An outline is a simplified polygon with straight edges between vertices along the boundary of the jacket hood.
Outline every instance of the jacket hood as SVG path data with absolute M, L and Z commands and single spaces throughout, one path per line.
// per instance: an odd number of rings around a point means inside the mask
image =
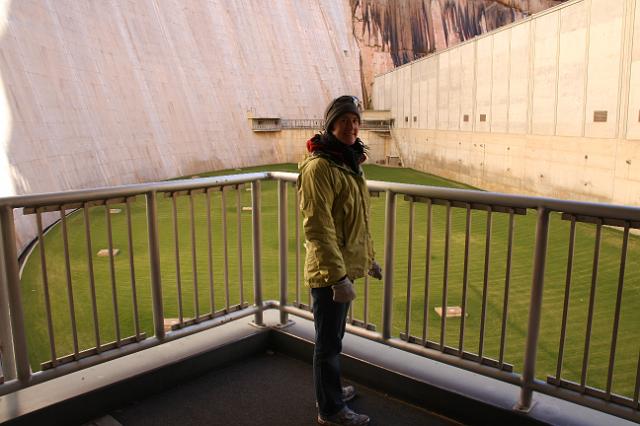
M 298 164 L 300 172 L 313 158 L 324 158 L 330 162 L 333 166 L 341 168 L 350 173 L 359 176 L 363 175 L 361 164 L 366 160 L 368 147 L 359 139 L 356 140 L 356 146 L 347 146 L 338 141 L 333 135 L 327 134 L 316 134 L 306 142 L 306 147 L 309 154 L 303 161 Z

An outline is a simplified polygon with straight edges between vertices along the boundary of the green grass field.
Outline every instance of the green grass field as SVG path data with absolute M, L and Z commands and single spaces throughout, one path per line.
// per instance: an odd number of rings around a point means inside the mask
M 601 389 L 606 385 L 619 270 L 622 232 L 604 227 L 602 236 L 587 384 Z M 555 373 L 559 343 L 567 261 L 569 224 L 554 213 L 551 219 L 541 335 L 539 340 L 537 376 L 542 378 Z M 516 217 L 511 281 L 504 360 L 521 372 L 528 316 L 536 213 L 530 210 L 527 215 Z M 563 372 L 563 378 L 579 381 L 582 367 L 596 227 L 578 223 Z M 640 311 L 639 238 L 630 237 L 612 391 L 625 396 L 633 396 L 640 343 Z M 80 350 L 96 346 L 90 291 L 84 217 L 80 211 L 68 216 L 70 269 Z M 488 286 L 484 356 L 499 358 L 507 246 L 508 215 L 494 212 Z M 57 357 L 73 351 L 61 226 L 55 226 L 45 236 L 45 248 Z M 231 306 L 239 303 L 241 286 L 245 301 L 253 301 L 251 212 L 241 211 L 242 257 L 238 253 L 236 190 L 226 192 L 229 292 Z M 34 371 L 50 357 L 39 249 L 37 245 L 24 268 L 22 280 L 30 359 Z M 465 329 L 464 351 L 478 353 L 485 256 L 486 211 L 474 211 L 472 215 L 467 313 Z M 93 266 L 95 277 L 101 343 L 114 341 L 115 333 L 109 258 L 96 256 L 97 250 L 108 247 L 104 206 L 90 209 Z M 115 258 L 115 276 L 121 338 L 135 334 L 125 205 L 111 205 L 123 212 L 111 215 L 114 246 L 121 251 Z M 136 289 L 141 330 L 153 335 L 145 207 L 144 198 L 138 198 L 132 205 L 133 244 Z M 278 239 L 276 182 L 262 182 L 263 268 L 263 299 L 278 299 Z M 434 206 L 427 314 L 429 340 L 440 342 L 440 318 L 433 309 L 442 304 L 445 222 L 444 207 Z M 410 335 L 422 337 L 425 288 L 426 204 L 416 203 L 413 240 Z M 160 196 L 158 213 L 165 318 L 179 316 L 171 200 Z M 407 283 L 409 202 L 398 196 L 396 249 L 394 271 L 394 336 L 405 330 Z M 195 313 L 189 197 L 178 197 L 178 215 L 182 301 L 185 317 L 193 317 Z M 211 311 L 210 300 L 205 195 L 195 195 L 198 302 L 200 316 Z M 461 305 L 465 231 L 465 210 L 453 208 L 447 306 Z M 221 192 L 214 192 L 211 197 L 213 220 L 213 281 L 214 311 L 225 308 L 223 230 Z M 368 179 L 465 188 L 469 187 L 412 170 L 365 166 Z M 292 186 L 289 190 L 289 301 L 295 301 L 295 194 Z M 384 197 L 372 198 L 372 229 L 378 261 L 384 260 Z M 371 279 L 369 286 L 369 321 L 381 328 L 382 283 Z M 458 348 L 460 318 L 447 318 L 445 343 Z M 212 173 L 203 176 L 273 170 L 296 171 L 295 165 L 284 164 Z M 358 280 L 359 297 L 354 306 L 354 318 L 363 319 L 363 282 Z M 243 188 L 239 192 L 242 206 L 250 206 L 250 192 Z M 301 285 L 300 300 L 307 304 L 308 290 Z M 242 284 L 239 278 L 239 260 L 242 260 Z

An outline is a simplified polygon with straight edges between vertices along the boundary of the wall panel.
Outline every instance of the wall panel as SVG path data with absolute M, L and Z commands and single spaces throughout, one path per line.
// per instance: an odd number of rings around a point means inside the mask
M 393 79 L 392 73 L 386 73 L 384 80 L 384 101 L 383 110 L 392 110 L 393 104 L 393 100 L 392 90 L 396 90 L 396 87 L 392 85 Z
M 622 26 L 624 5 L 624 1 L 591 0 L 591 6 L 588 74 L 585 126 L 585 135 L 589 137 L 612 138 L 616 136 L 618 123 L 619 83 L 622 48 Z M 607 111 L 607 122 L 594 122 L 594 111 Z
M 437 118 L 437 128 L 445 131 L 448 127 L 449 97 L 449 81 L 450 63 L 449 65 L 450 57 L 450 51 L 445 51 L 438 55 L 438 95 Z
M 459 130 L 461 118 L 460 115 L 461 93 L 461 71 L 462 67 L 461 62 L 461 48 L 455 48 L 450 50 L 449 61 L 449 97 L 448 120 L 448 130 Z
M 475 49 L 476 43 L 468 43 L 460 46 L 461 64 L 461 68 L 460 107 L 460 111 L 459 115 L 460 125 L 460 130 L 469 131 L 473 130 L 474 114 L 474 108 L 475 100 L 474 96 L 475 76 Z
M 508 116 L 508 108 L 510 73 L 510 38 L 511 30 L 508 29 L 497 33 L 493 37 L 492 79 L 491 106 L 491 131 L 496 132 L 503 133 L 507 132 Z
M 630 83 L 629 106 L 627 121 L 627 139 L 640 139 L 640 6 L 636 4 L 634 17 L 631 32 L 633 30 L 631 64 L 631 70 L 629 78 Z
M 427 75 L 428 96 L 427 105 L 428 105 L 427 112 L 427 129 L 437 129 L 438 89 L 438 65 L 439 55 L 436 56 L 432 56 L 426 59 Z
M 412 92 L 412 66 L 409 65 L 402 68 L 403 82 L 403 90 L 402 94 L 403 108 L 403 125 L 406 129 L 411 127 L 411 123 Z
M 584 123 L 584 112 L 586 73 L 586 60 L 589 12 L 587 8 L 589 2 L 581 2 L 561 10 L 560 45 L 558 79 L 557 123 L 556 128 L 556 134 L 562 136 L 582 136 Z
M 477 42 L 476 69 L 476 111 L 474 119 L 476 131 L 485 132 L 490 131 L 491 110 L 492 90 L 492 82 L 493 36 L 480 38 Z
M 402 89 L 402 85 L 401 72 L 397 71 L 389 74 L 391 77 L 391 103 L 392 119 L 394 122 L 394 126 L 399 128 L 402 127 L 402 116 L 403 106 L 402 102 L 399 102 L 399 98 L 398 94 Z
M 531 56 L 530 52 L 531 22 L 526 22 L 522 24 L 515 26 L 511 29 L 510 60 L 509 101 L 509 110 L 508 133 L 524 134 L 528 132 L 529 85 L 530 71 L 530 60 Z
M 550 135 L 555 134 L 556 90 L 558 41 L 559 17 L 559 12 L 546 14 L 533 21 L 534 41 L 533 51 L 534 55 L 531 129 L 533 134 Z
M 384 97 L 384 76 L 376 76 L 373 81 L 372 104 L 372 108 L 376 110 L 380 110 L 384 104 L 383 95 Z
M 419 119 L 420 101 L 420 63 L 413 63 L 411 66 L 411 114 L 409 118 L 411 128 L 419 128 L 418 117 Z
M 429 95 L 428 86 L 428 64 L 427 60 L 422 60 L 418 62 L 418 67 L 420 79 L 419 84 L 419 105 L 420 105 L 418 117 L 418 123 L 420 128 L 427 128 L 428 124 L 428 99 Z

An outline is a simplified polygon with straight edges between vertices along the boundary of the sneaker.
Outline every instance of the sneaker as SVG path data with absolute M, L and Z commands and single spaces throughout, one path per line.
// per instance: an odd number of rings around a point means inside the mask
M 355 398 L 356 394 L 356 391 L 353 385 L 348 385 L 344 387 L 343 386 L 341 391 L 342 397 L 342 402 L 346 402 L 350 401 Z M 318 403 L 316 400 L 316 408 L 318 407 Z
M 342 398 L 343 402 L 347 402 L 352 400 L 356 395 L 356 392 L 354 386 L 350 385 L 346 385 L 348 386 L 342 387 Z
M 318 423 L 322 425 L 339 426 L 358 426 L 369 425 L 370 419 L 367 415 L 361 414 L 356 413 L 350 409 L 346 405 L 342 410 L 335 414 L 331 416 L 326 417 L 319 414 L 318 417 Z

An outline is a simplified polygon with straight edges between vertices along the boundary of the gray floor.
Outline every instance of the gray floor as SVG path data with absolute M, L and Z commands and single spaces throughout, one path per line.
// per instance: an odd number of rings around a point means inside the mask
M 309 364 L 280 354 L 266 353 L 231 365 L 226 368 L 214 371 L 164 392 L 140 401 L 135 401 L 109 414 L 124 426 L 163 425 L 310 425 L 317 424 L 312 379 L 312 369 Z M 359 396 L 349 404 L 356 411 L 368 414 L 372 419 L 371 425 L 454 425 L 458 424 L 355 383 Z

